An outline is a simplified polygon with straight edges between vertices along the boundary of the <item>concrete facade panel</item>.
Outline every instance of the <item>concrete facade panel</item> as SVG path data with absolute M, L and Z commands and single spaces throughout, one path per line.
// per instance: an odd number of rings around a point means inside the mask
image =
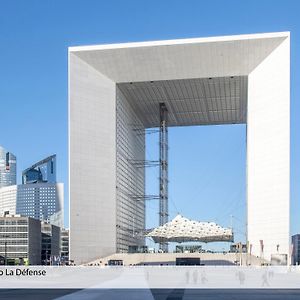
M 92 258 L 107 255 L 116 251 L 116 132 L 115 104 L 116 90 L 115 83 L 106 78 L 92 67 L 71 53 L 68 61 L 70 66 L 69 81 L 70 90 L 69 115 L 69 144 L 70 150 L 69 154 L 70 182 L 70 256 L 76 258 L 76 263 L 85 262 Z
M 276 49 L 249 75 L 248 90 L 247 147 L 247 183 L 248 239 L 252 247 L 252 253 L 260 257 L 261 253 L 260 240 L 263 240 L 264 247 L 263 254 L 268 260 L 272 254 L 281 253 L 289 254 L 290 220 L 289 202 L 290 196 L 290 106 L 290 94 L 289 37 Z

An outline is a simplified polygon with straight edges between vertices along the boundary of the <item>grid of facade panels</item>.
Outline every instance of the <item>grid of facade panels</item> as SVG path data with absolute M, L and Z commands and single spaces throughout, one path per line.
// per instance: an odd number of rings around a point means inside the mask
M 69 260 L 69 230 L 67 229 L 62 229 L 60 239 L 61 237 L 60 244 L 60 254 L 62 258 L 62 260 L 67 261 Z
M 51 216 L 62 210 L 63 206 L 62 188 L 59 184 L 54 184 L 42 183 L 40 184 L 32 184 L 20 185 L 18 186 L 17 205 L 16 213 L 19 214 L 37 219 L 49 221 Z M 56 226 L 62 226 L 63 222 L 61 213 L 61 219 Z
M 9 258 L 28 258 L 28 220 L 4 220 L 3 218 L 0 222 L 0 253 L 3 257 L 5 254 L 5 242 L 6 244 L 6 250 Z
M 13 215 L 16 214 L 16 206 L 17 196 L 18 186 L 16 185 L 11 185 L 13 186 L 9 186 L 1 188 L 0 189 L 0 216 L 4 216 L 3 215 L 8 213 Z
M 32 184 L 8 186 L 0 189 L 0 216 L 8 213 L 12 215 L 19 214 L 41 220 L 49 221 L 53 224 L 63 228 L 63 184 L 59 183 L 56 184 L 44 183 L 39 184 Z
M 40 221 L 25 217 L 15 216 L 7 216 L 5 217 L 0 217 L 0 255 L 9 259 L 29 259 L 29 264 L 40 264 L 41 240 L 41 228 Z
M 145 229 L 145 203 L 143 197 L 145 190 L 145 168 L 140 166 L 140 162 L 145 160 L 145 130 L 142 122 L 122 92 L 117 87 L 116 108 L 116 121 L 117 167 L 117 208 L 116 213 L 117 223 L 117 252 L 128 252 L 128 247 L 133 245 L 142 246 L 145 242 L 143 235 L 139 234 Z

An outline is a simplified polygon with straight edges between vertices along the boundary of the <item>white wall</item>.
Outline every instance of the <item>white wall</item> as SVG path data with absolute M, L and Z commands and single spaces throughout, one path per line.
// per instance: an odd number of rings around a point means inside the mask
M 9 186 L 0 188 L 0 216 L 4 216 L 4 212 L 9 211 L 9 214 L 13 215 L 16 214 L 17 197 L 17 193 L 18 187 L 17 185 L 11 185 L 13 186 Z
M 73 54 L 69 53 L 69 158 L 70 218 L 70 259 L 74 259 L 77 264 L 116 252 L 116 132 L 115 104 L 116 92 L 115 84 Z
M 264 258 L 269 259 L 271 254 L 277 254 L 276 244 L 279 244 L 279 252 L 289 254 L 290 220 L 290 124 L 290 43 L 289 37 L 276 49 L 249 75 L 248 90 L 247 143 L 247 178 L 248 234 L 248 239 L 252 247 L 252 253 L 260 256 L 260 240 L 264 241 Z

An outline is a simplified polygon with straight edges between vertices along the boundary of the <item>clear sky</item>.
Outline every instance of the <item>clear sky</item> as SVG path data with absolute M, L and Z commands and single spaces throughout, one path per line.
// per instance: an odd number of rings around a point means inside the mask
M 21 170 L 50 154 L 56 153 L 58 161 L 58 180 L 65 183 L 66 209 L 66 225 L 68 221 L 68 212 L 67 93 L 67 46 L 183 38 L 282 31 L 291 31 L 291 183 L 292 233 L 300 232 L 299 177 L 299 156 L 300 152 L 299 125 L 299 89 L 300 1 L 266 1 L 262 0 L 258 1 L 220 1 L 154 1 L 48 0 L 18 0 L 0 0 L 0 87 L 1 119 L 0 144 L 18 156 L 18 177 L 19 183 Z M 187 217 L 199 220 L 216 221 L 225 226 L 230 225 L 230 214 L 234 215 L 233 222 L 236 229 L 238 239 L 242 239 L 245 229 L 242 221 L 245 211 L 245 125 L 221 126 L 178 128 L 170 128 L 170 209 L 171 217 L 179 212 Z M 148 210 L 147 227 L 158 225 L 157 203 L 152 202 L 147 204 Z M 148 170 L 147 193 L 158 193 L 157 170 Z M 157 134 L 147 135 L 148 157 L 155 158 L 158 153 Z

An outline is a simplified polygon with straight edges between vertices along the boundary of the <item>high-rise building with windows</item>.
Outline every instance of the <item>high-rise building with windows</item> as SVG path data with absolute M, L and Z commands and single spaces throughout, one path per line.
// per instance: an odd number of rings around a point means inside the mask
M 60 227 L 63 227 L 63 183 L 37 183 L 35 184 L 26 184 L 18 186 L 16 209 L 16 213 L 22 215 L 49 222 Z M 58 218 L 55 219 L 51 216 L 58 214 Z
M 56 155 L 52 155 L 36 163 L 22 172 L 22 183 L 24 184 L 37 183 L 56 183 Z
M 7 214 L 18 214 L 49 222 L 60 227 L 63 227 L 63 200 L 64 198 L 63 183 L 57 183 L 53 184 L 45 183 L 39 183 L 35 184 L 16 185 L 5 187 L 0 189 L 0 216 Z
M 22 184 L 19 188 L 17 202 L 17 213 L 35 218 L 44 221 L 46 221 L 63 228 L 63 184 L 56 181 L 56 155 L 52 155 L 39 161 L 23 171 L 22 174 Z
M 18 214 L 40 220 L 49 222 L 59 227 L 63 227 L 63 213 L 64 191 L 63 183 L 56 183 L 56 155 L 53 155 L 42 160 L 23 171 L 23 179 L 22 177 L 23 184 L 10 186 L 0 189 L 0 215 L 8 214 Z
M 18 185 L 11 185 L 13 186 L 9 186 L 1 188 L 0 189 L 0 216 L 7 215 L 5 214 L 15 215 L 16 213 L 17 198 L 18 192 Z
M 0 145 L 0 188 L 16 184 L 16 156 L 2 147 Z

